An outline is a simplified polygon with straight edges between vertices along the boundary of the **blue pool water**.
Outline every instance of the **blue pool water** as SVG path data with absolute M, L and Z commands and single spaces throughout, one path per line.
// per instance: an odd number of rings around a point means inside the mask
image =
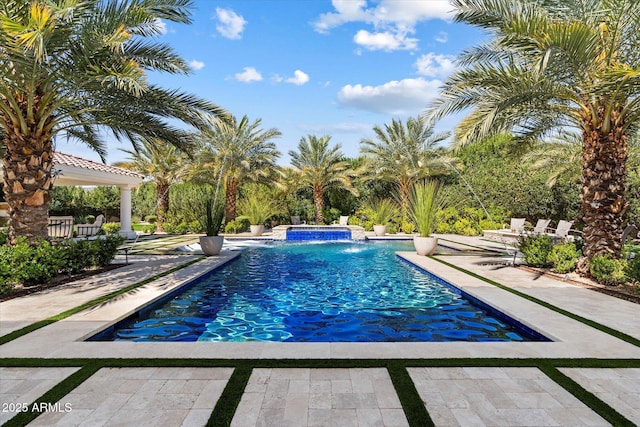
M 238 260 L 206 276 L 170 299 L 146 310 L 94 338 L 98 340 L 163 341 L 283 341 L 301 342 L 464 341 L 538 341 L 547 339 L 522 327 L 489 307 L 480 308 L 477 301 L 473 303 L 458 290 L 439 279 L 416 268 L 395 256 L 395 251 L 412 249 L 411 243 L 369 242 L 365 243 L 334 242 L 314 244 L 284 243 L 245 249 Z

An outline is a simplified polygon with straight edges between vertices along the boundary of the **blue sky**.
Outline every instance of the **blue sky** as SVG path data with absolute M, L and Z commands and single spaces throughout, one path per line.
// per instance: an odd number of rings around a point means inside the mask
M 163 21 L 164 33 L 159 40 L 169 44 L 191 64 L 192 74 L 185 76 L 152 74 L 150 80 L 163 86 L 194 93 L 218 104 L 237 117 L 247 115 L 251 121 L 262 119 L 262 129 L 277 128 L 283 136 L 275 141 L 283 155 L 278 163 L 289 164 L 288 150 L 295 150 L 301 137 L 308 135 L 330 135 L 332 144 L 340 143 L 345 154 L 351 157 L 358 156 L 360 139 L 373 137 L 373 125 L 382 126 L 393 118 L 405 119 L 420 114 L 435 96 L 441 83 L 454 68 L 455 55 L 478 42 L 482 36 L 478 30 L 451 22 L 451 7 L 447 0 L 196 0 L 192 25 L 179 25 Z M 97 160 L 98 156 L 79 143 L 70 143 L 60 140 L 55 143 L 58 150 Z M 109 141 L 107 163 L 123 160 L 127 157 L 119 148 L 130 149 L 130 144 Z M 460 117 L 450 117 L 437 124 L 436 130 L 451 130 Z

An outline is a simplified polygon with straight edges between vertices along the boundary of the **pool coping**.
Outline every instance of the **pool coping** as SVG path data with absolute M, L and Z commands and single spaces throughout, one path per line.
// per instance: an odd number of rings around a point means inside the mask
M 554 342 L 502 343 L 487 342 L 479 343 L 456 342 L 444 343 L 278 343 L 266 342 L 220 343 L 210 342 L 174 343 L 87 342 L 83 340 L 170 292 L 223 264 L 211 257 L 170 275 L 143 286 L 115 301 L 82 312 L 2 345 L 2 357 L 65 358 L 153 358 L 161 357 L 192 359 L 206 358 L 229 359 L 342 359 L 487 358 L 597 358 L 640 359 L 639 348 L 525 299 L 447 266 L 435 260 L 408 252 L 397 254 L 409 262 L 438 276 L 527 326 L 554 340 Z

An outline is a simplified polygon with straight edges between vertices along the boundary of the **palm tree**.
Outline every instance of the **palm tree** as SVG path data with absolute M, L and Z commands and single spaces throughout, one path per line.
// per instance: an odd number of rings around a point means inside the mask
M 620 257 L 623 214 L 628 204 L 625 193 L 626 167 L 628 155 L 628 138 L 637 128 L 640 118 L 640 56 L 637 49 L 640 44 L 640 3 L 635 0 L 460 0 L 453 0 L 452 4 L 457 8 L 455 19 L 491 31 L 492 39 L 466 52 L 459 59 L 460 68 L 445 84 L 438 100 L 429 111 L 437 119 L 447 114 L 474 108 L 457 130 L 464 141 L 470 142 L 485 135 L 511 129 L 525 141 L 534 140 L 564 128 L 578 128 L 582 137 L 581 213 L 584 224 L 584 255 L 589 259 L 599 253 Z
M 340 150 L 342 145 L 338 144 L 329 148 L 330 136 L 317 137 L 313 135 L 309 135 L 300 139 L 297 152 L 292 150 L 288 153 L 291 157 L 291 163 L 300 173 L 301 182 L 312 188 L 316 219 L 317 223 L 323 223 L 324 191 L 329 188 L 343 188 L 357 196 L 358 192 L 351 184 L 355 174 L 349 168 L 349 163 L 343 159 L 344 155 Z
M 190 23 L 191 0 L 79 0 L 24 1 L 2 1 L 0 8 L 0 126 L 3 130 L 3 144 L 5 148 L 3 175 L 5 197 L 10 207 L 10 240 L 21 234 L 31 241 L 47 236 L 47 219 L 52 179 L 51 175 L 54 139 L 59 134 L 82 141 L 105 158 L 105 135 L 112 134 L 119 140 L 126 139 L 137 149 L 144 140 L 159 139 L 182 148 L 187 148 L 186 131 L 174 126 L 175 118 L 200 130 L 225 112 L 218 106 L 189 94 L 161 88 L 146 81 L 146 70 L 185 74 L 190 68 L 169 46 L 150 39 L 161 34 L 163 20 Z
M 169 210 L 169 190 L 172 183 L 179 182 L 185 173 L 187 162 L 187 156 L 175 146 L 158 141 L 154 143 L 144 141 L 142 145 L 138 151 L 130 150 L 121 150 L 130 155 L 129 161 L 114 163 L 114 166 L 122 167 L 126 169 L 132 170 L 151 178 L 156 185 L 156 213 L 160 226 L 166 219 L 165 215 Z
M 198 181 L 211 182 L 212 178 L 220 173 L 224 182 L 226 199 L 225 204 L 225 217 L 227 222 L 236 218 L 236 204 L 239 186 L 246 180 L 257 182 L 267 181 L 275 175 L 276 161 L 281 155 L 276 146 L 271 140 L 281 136 L 280 130 L 273 128 L 264 131 L 261 127 L 261 118 L 251 123 L 246 115 L 238 122 L 234 116 L 228 122 L 220 123 L 201 134 L 201 147 L 196 156 L 199 166 L 192 171 L 192 177 Z
M 582 139 L 580 135 L 575 133 L 563 133 L 558 138 L 551 141 L 543 141 L 536 144 L 533 149 L 523 156 L 523 160 L 527 162 L 531 162 L 531 168 L 535 170 L 548 170 L 547 185 L 552 188 L 562 176 L 572 182 L 579 181 L 581 170 L 582 148 Z
M 442 172 L 446 165 L 442 162 L 443 156 L 442 150 L 436 146 L 450 136 L 448 132 L 434 133 L 433 124 L 422 117 L 408 119 L 405 126 L 401 120 L 392 119 L 391 124 L 387 124 L 382 128 L 376 125 L 373 129 L 376 135 L 377 140 L 367 139 L 361 139 L 361 153 L 369 158 L 369 167 L 374 176 L 397 184 L 402 211 L 406 214 L 409 204 L 409 198 L 412 187 L 417 181 Z

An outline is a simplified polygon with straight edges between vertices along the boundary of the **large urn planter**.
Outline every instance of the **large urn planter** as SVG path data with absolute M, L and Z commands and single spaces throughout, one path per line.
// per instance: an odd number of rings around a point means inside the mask
M 263 234 L 264 230 L 264 225 L 260 224 L 261 225 L 250 225 L 250 230 L 251 236 L 260 236 Z
M 438 239 L 434 237 L 430 237 L 414 236 L 414 245 L 418 255 L 426 256 L 431 255 L 436 251 Z
M 374 232 L 376 236 L 384 236 L 386 233 L 386 225 L 374 225 Z
M 212 256 L 219 255 L 223 244 L 224 236 L 200 236 L 199 240 L 201 248 L 204 254 L 208 256 Z

